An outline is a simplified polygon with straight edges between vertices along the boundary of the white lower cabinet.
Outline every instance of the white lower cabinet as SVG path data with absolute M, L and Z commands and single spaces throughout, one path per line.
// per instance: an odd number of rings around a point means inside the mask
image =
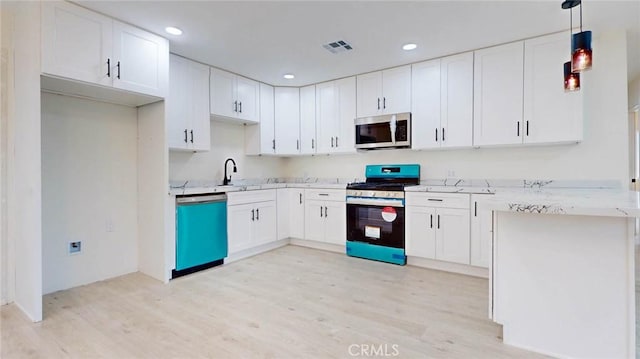
M 289 191 L 289 212 L 288 216 L 289 232 L 289 237 L 294 238 L 301 239 L 305 238 L 305 196 L 304 189 L 299 189 L 291 188 Z
M 276 197 L 276 190 L 258 190 L 260 191 L 242 192 L 234 192 L 228 193 L 227 212 L 227 224 L 229 252 L 231 254 L 235 253 L 277 240 Z
M 470 226 L 469 195 L 463 194 L 441 194 L 407 193 L 406 222 L 406 255 L 465 264 L 470 264 Z
M 488 268 L 492 261 L 492 247 L 493 225 L 493 220 L 492 211 L 488 210 L 479 210 L 477 206 L 477 198 L 483 196 L 488 196 L 481 194 L 473 194 L 471 197 L 472 210 L 471 217 L 471 237 L 470 244 L 471 246 L 470 265 Z
M 305 216 L 304 220 L 305 224 L 305 239 L 334 244 L 346 245 L 346 215 L 345 190 L 320 190 L 314 189 L 305 191 L 306 201 L 304 201 L 305 205 Z

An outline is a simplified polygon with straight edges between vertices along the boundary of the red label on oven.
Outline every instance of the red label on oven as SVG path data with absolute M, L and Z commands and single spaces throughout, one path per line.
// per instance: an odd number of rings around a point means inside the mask
M 381 212 L 382 218 L 387 222 L 392 222 L 397 218 L 397 214 L 396 210 L 392 207 L 384 207 Z

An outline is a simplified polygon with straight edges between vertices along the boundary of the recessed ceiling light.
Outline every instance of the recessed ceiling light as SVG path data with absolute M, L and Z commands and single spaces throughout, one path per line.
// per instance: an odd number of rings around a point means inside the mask
M 180 35 L 182 34 L 182 30 L 178 28 L 169 26 L 170 27 L 166 27 L 165 30 L 166 32 L 172 35 Z
M 282 76 L 286 79 L 294 79 L 295 77 L 295 75 L 291 74 L 286 74 Z
M 402 48 L 403 50 L 408 51 L 413 50 L 417 48 L 417 45 L 413 43 L 409 43 L 402 46 Z

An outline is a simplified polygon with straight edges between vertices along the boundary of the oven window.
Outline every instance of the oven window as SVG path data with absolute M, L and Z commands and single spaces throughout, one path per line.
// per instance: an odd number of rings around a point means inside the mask
M 347 240 L 361 242 L 397 248 L 404 248 L 404 236 L 405 232 L 404 207 L 388 207 L 367 205 L 351 204 L 347 204 Z

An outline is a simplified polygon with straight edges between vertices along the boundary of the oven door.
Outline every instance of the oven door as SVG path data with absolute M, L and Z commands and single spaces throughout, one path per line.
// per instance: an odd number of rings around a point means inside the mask
M 403 200 L 391 200 L 377 199 L 355 198 L 351 197 L 347 199 L 347 241 L 361 242 L 383 246 L 404 249 L 405 239 L 405 209 L 403 206 Z

